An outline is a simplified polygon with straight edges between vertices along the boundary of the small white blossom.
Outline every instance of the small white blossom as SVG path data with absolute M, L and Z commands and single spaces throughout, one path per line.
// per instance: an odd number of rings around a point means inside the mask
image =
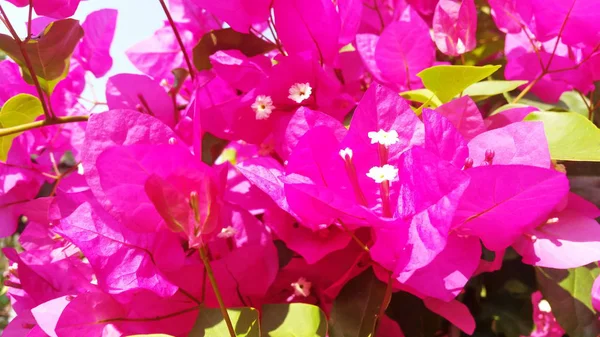
M 77 172 L 79 175 L 83 175 L 84 173 L 84 169 L 82 164 L 80 162 L 77 166 Z
M 380 168 L 376 166 L 371 168 L 367 174 L 367 176 L 373 179 L 377 183 L 381 183 L 384 181 L 391 181 L 395 180 L 398 175 L 398 169 L 392 165 L 386 164 Z
M 289 90 L 289 94 L 288 98 L 292 100 L 297 103 L 300 103 L 310 97 L 312 93 L 312 89 L 310 85 L 310 83 L 295 83 L 295 84 L 291 86 Z
M 550 313 L 551 311 L 551 307 L 548 301 L 543 299 L 539 302 L 538 306 L 539 310 L 543 312 Z
M 292 283 L 291 285 L 294 290 L 295 295 L 297 296 L 301 296 L 306 297 L 310 296 L 310 290 L 312 286 L 312 283 L 307 281 L 304 277 L 300 277 L 297 282 Z
M 255 116 L 257 120 L 262 120 L 268 118 L 275 108 L 273 104 L 272 98 L 270 96 L 262 95 L 258 95 L 255 100 L 255 101 L 251 106 L 256 114 Z
M 220 233 L 217 234 L 217 237 L 220 238 L 228 238 L 233 237 L 236 233 L 237 235 L 237 230 L 234 228 L 230 226 L 227 227 L 222 229 Z
M 353 153 L 352 149 L 348 148 L 346 148 L 339 151 L 339 155 L 345 160 L 347 155 L 351 160 Z
M 388 132 L 380 129 L 378 132 L 372 131 L 368 133 L 368 136 L 371 140 L 371 144 L 374 144 L 378 143 L 387 147 L 391 145 L 396 144 L 399 140 L 399 135 L 395 130 L 391 130 Z
M 551 224 L 556 223 L 560 220 L 559 219 L 558 217 L 552 217 L 554 218 L 549 218 L 546 223 L 547 224 Z

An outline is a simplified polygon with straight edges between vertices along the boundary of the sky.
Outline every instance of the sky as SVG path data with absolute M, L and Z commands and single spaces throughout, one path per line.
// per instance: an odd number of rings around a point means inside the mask
M 120 73 L 140 73 L 126 57 L 125 51 L 134 44 L 151 36 L 162 24 L 166 17 L 158 0 L 90 0 L 81 2 L 73 18 L 83 22 L 88 14 L 94 11 L 105 8 L 113 8 L 118 10 L 117 24 L 115 37 L 111 46 L 111 55 L 113 59 L 113 66 L 109 73 L 99 80 L 92 75 L 88 73 L 93 89 L 88 87 L 81 96 L 91 98 L 90 90 L 94 90 L 95 95 L 99 101 L 103 100 L 105 83 L 110 76 Z M 18 8 L 6 1 L 2 1 L 2 6 L 15 29 L 21 38 L 26 37 L 26 25 L 28 13 L 27 7 Z M 0 33 L 8 34 L 8 30 L 0 23 Z

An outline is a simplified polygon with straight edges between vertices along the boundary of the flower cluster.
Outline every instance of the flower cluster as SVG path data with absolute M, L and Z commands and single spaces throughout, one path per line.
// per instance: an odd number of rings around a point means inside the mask
M 28 22 L 30 37 L 7 36 L 18 50 L 0 39 L 0 47 L 10 58 L 0 62 L 3 85 L 0 91 L 0 237 L 18 235 L 19 247 L 2 250 L 10 264 L 3 280 L 15 314 L 3 336 L 124 336 L 161 333 L 187 337 L 205 308 L 262 307 L 267 304 L 304 303 L 318 306 L 335 328 L 340 296 L 349 284 L 368 272 L 383 290 L 371 322 L 377 336 L 404 336 L 389 304 L 394 294 L 406 293 L 468 335 L 476 330 L 476 318 L 464 299 L 470 280 L 501 270 L 506 255 L 518 253 L 522 264 L 543 268 L 572 269 L 600 261 L 600 209 L 571 191 L 565 168 L 555 162 L 543 122 L 525 119 L 538 108 L 512 105 L 492 115 L 490 95 L 461 95 L 445 100 L 427 88 L 419 72 L 437 65 L 462 64 L 480 44 L 476 35 L 478 16 L 487 15 L 504 34 L 505 47 L 478 65 L 506 57 L 505 79 L 527 80 L 515 102 L 530 92 L 552 104 L 566 91 L 592 92 L 600 74 L 600 20 L 593 0 L 489 0 L 489 6 L 477 7 L 474 0 L 333 0 L 228 0 L 210 1 L 160 0 L 168 19 L 154 36 L 131 47 L 126 55 L 142 74 L 118 74 L 107 78 L 104 102 L 85 101 L 86 77 L 104 77 L 112 67 L 111 46 L 119 13 L 111 8 L 90 13 L 81 25 L 71 18 L 80 1 L 36 0 L 31 8 L 40 16 Z M 564 332 L 540 292 L 533 293 L 535 329 L 532 336 L 561 336 Z M 600 281 L 595 281 L 592 303 L 600 311 Z M 421 102 L 410 95 L 418 92 L 432 93 Z M 17 6 L 29 6 L 31 1 L 6 0 Z M 40 62 L 24 56 L 37 51 Z M 26 49 L 32 43 L 46 52 Z M 447 87 L 462 79 L 447 79 Z M 24 121 L 9 116 L 22 113 Z M 3 22 L 12 27 L 3 10 Z

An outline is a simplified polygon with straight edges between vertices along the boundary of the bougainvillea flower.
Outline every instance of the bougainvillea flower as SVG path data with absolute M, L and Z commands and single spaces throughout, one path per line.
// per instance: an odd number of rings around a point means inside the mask
M 191 6 L 197 6 L 218 17 L 225 22 L 235 30 L 244 33 L 249 33 L 253 24 L 265 22 L 269 18 L 272 1 L 268 0 L 261 0 L 257 1 L 253 0 L 233 0 L 217 1 L 203 0 Z
M 75 12 L 81 0 L 41 0 L 37 1 L 33 7 L 37 15 L 49 17 L 57 19 L 63 19 L 72 16 Z M 31 2 L 27 0 L 7 0 L 16 6 L 21 7 L 28 6 Z
M 433 22 L 434 40 L 439 50 L 443 53 L 450 56 L 457 56 L 473 50 L 476 44 L 477 11 L 475 5 L 474 0 L 440 0 L 436 6 L 433 18 Z

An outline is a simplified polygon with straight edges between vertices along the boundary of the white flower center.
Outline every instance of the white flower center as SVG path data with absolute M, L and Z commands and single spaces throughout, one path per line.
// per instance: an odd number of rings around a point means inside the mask
M 399 135 L 395 130 L 391 130 L 388 132 L 380 129 L 378 132 L 372 131 L 368 133 L 368 136 L 371 140 L 371 144 L 375 144 L 378 143 L 387 147 L 391 145 L 396 144 L 399 140 Z
M 222 229 L 220 233 L 217 234 L 217 237 L 220 238 L 228 238 L 233 237 L 236 233 L 237 235 L 237 230 L 234 228 L 230 226 L 227 227 Z
M 349 159 L 351 159 L 353 155 L 353 151 L 349 148 L 346 148 L 339 151 L 339 155 L 345 160 L 347 155 Z
M 384 181 L 391 181 L 395 180 L 398 175 L 398 169 L 391 165 L 387 164 L 381 167 L 376 166 L 371 168 L 367 174 L 367 176 L 373 179 L 377 183 L 381 183 Z
M 550 313 L 551 311 L 551 307 L 548 301 L 543 299 L 539 302 L 538 306 L 539 310 L 543 312 Z
M 255 100 L 255 102 L 250 106 L 254 110 L 256 119 L 259 120 L 267 119 L 273 111 L 275 107 L 272 100 L 270 96 L 262 95 L 258 95 Z
M 310 83 L 295 83 L 295 84 L 291 86 L 289 90 L 289 94 L 288 98 L 292 100 L 297 103 L 300 103 L 310 97 L 312 93 L 312 89 L 310 85 Z
M 310 290 L 312 286 L 312 283 L 307 281 L 304 277 L 300 277 L 297 282 L 292 283 L 291 285 L 294 290 L 295 295 L 297 296 L 301 296 L 306 297 L 310 296 Z
M 80 162 L 77 166 L 77 172 L 79 175 L 83 175 L 84 173 L 84 169 L 82 164 Z

